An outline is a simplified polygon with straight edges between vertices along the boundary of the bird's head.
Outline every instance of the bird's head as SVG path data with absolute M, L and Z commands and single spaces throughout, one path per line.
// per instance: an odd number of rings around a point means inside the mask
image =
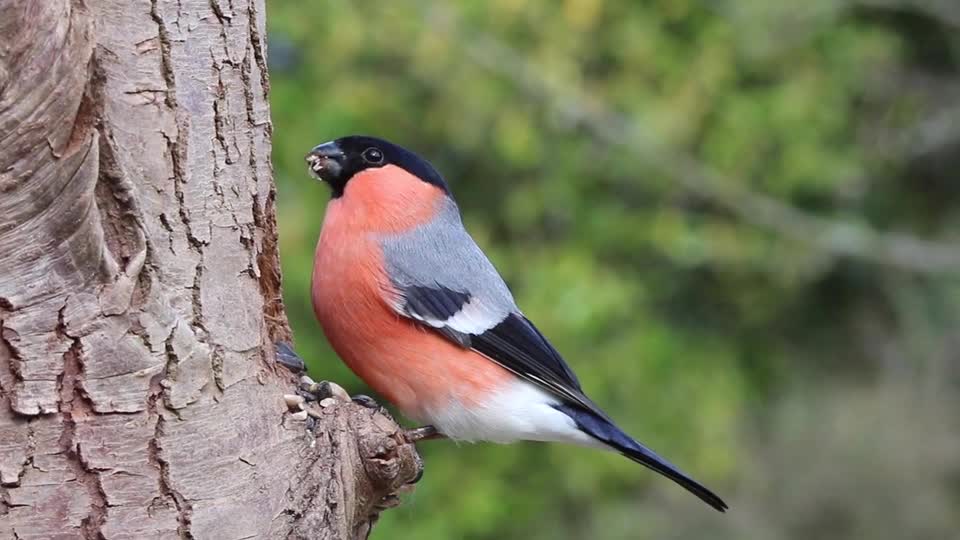
M 368 136 L 353 135 L 344 137 L 316 146 L 307 154 L 306 159 L 310 173 L 330 186 L 334 199 L 342 196 L 350 180 L 362 172 L 382 173 L 386 181 L 411 181 L 411 177 L 435 186 L 449 194 L 449 189 L 441 176 L 431 164 L 411 151 L 382 139 Z M 391 175 L 390 170 L 395 167 L 406 171 L 410 175 Z

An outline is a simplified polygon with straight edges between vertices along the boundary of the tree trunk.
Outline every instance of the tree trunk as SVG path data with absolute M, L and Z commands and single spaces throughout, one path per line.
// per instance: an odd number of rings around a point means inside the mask
M 400 442 L 396 423 L 379 413 L 341 401 L 319 410 L 315 436 L 288 414 L 282 394 L 294 392 L 296 378 L 274 364 L 273 342 L 290 338 L 281 298 L 272 176 L 263 0 L 43 0 L 0 0 L 0 538 L 363 538 L 391 493 L 417 476 L 419 460 L 413 448 Z

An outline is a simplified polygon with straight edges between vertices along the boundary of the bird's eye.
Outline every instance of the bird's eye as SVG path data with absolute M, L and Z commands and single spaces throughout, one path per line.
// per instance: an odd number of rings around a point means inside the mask
M 379 164 L 383 162 L 384 157 L 381 151 L 377 148 L 371 147 L 363 151 L 362 156 L 365 161 L 371 164 Z

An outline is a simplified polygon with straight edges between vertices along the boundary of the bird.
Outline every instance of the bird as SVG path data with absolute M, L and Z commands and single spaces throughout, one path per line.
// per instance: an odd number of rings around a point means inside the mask
M 465 228 L 448 183 L 428 161 L 401 146 L 373 136 L 351 135 L 315 146 L 306 156 L 309 174 L 327 184 L 331 191 L 315 252 L 311 291 L 314 312 L 331 347 L 354 373 L 407 417 L 426 425 L 411 432 L 411 440 L 442 437 L 459 441 L 509 443 L 522 440 L 567 443 L 617 452 L 675 482 L 721 513 L 729 508 L 721 498 L 662 457 L 622 431 L 606 413 L 585 394 L 576 375 L 557 350 L 519 308 L 505 281 Z

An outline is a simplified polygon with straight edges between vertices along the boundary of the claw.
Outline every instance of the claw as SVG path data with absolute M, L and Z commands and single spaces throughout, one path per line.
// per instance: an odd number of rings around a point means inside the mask
M 306 367 L 303 359 L 296 354 L 290 344 L 285 342 L 277 342 L 275 345 L 276 359 L 277 363 L 295 373 L 305 373 Z
M 382 408 L 381 405 L 368 395 L 358 394 L 351 397 L 353 402 L 366 408 L 374 409 L 378 410 Z

